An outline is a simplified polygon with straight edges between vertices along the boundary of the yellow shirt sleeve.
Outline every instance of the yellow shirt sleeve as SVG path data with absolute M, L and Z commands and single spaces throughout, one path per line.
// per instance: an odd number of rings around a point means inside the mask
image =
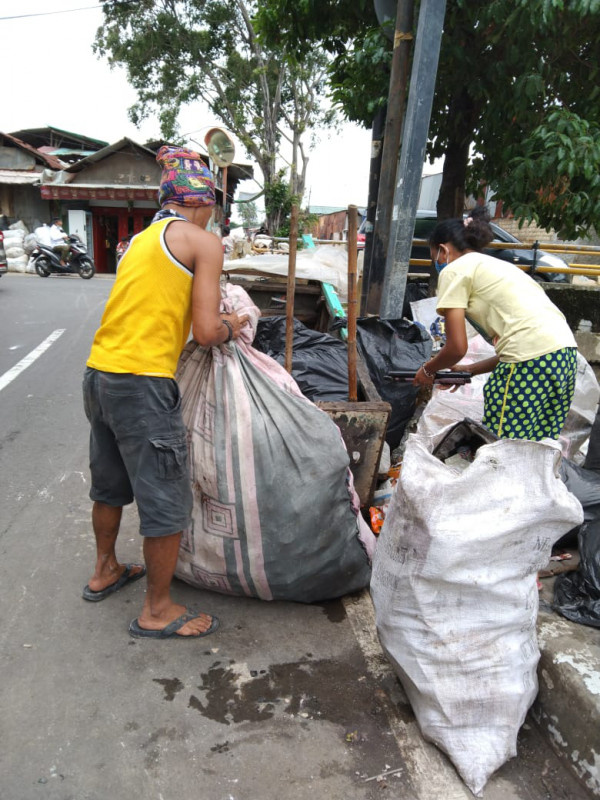
M 443 310 L 451 308 L 467 308 L 473 287 L 472 274 L 459 270 L 455 270 L 449 265 L 444 268 L 440 274 L 438 285 L 438 290 L 437 313 L 442 314 Z

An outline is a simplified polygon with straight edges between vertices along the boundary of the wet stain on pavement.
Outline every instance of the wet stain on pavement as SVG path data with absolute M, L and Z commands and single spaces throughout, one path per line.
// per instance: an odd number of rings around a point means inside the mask
M 346 612 L 343 603 L 339 600 L 331 600 L 316 604 L 320 606 L 330 622 L 335 623 L 343 622 L 346 618 Z
M 168 679 L 165 678 L 161 679 L 153 679 L 153 682 L 157 683 L 163 686 L 165 693 L 164 699 L 168 701 L 173 701 L 177 693 L 184 689 L 183 683 L 178 678 Z
M 215 665 L 201 675 L 203 682 L 198 688 L 203 692 L 203 700 L 192 694 L 188 705 L 210 719 L 223 724 L 263 721 L 282 713 L 299 717 L 305 720 L 321 719 L 355 728 L 359 724 L 357 717 L 366 713 L 370 719 L 383 713 L 381 707 L 373 697 L 373 689 L 365 675 L 356 672 L 351 666 L 334 661 L 323 660 L 307 662 L 272 665 L 265 669 L 251 670 L 242 676 L 233 669 Z

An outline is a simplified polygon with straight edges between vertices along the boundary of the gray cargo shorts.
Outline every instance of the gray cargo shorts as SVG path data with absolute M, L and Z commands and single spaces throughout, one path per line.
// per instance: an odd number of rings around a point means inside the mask
M 83 382 L 84 408 L 91 425 L 90 440 L 91 499 L 118 508 L 136 501 L 140 519 L 140 535 L 158 537 L 178 533 L 191 523 L 192 494 L 188 463 L 187 436 L 181 413 L 181 396 L 176 381 L 167 378 L 103 372 L 87 367 Z

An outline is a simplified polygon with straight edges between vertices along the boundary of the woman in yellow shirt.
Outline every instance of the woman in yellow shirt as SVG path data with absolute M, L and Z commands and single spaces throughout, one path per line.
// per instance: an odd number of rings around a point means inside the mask
M 432 385 L 435 372 L 456 365 L 467 352 L 466 319 L 495 344 L 496 356 L 472 364 L 456 366 L 475 375 L 491 372 L 484 389 L 484 424 L 501 438 L 517 438 L 538 441 L 544 438 L 557 439 L 564 424 L 574 394 L 576 374 L 576 342 L 563 314 L 549 299 L 541 286 L 518 268 L 481 252 L 494 238 L 486 208 L 477 208 L 466 220 L 452 219 L 437 224 L 429 239 L 431 254 L 439 273 L 437 312 L 445 318 L 446 343 L 444 347 L 416 373 L 414 385 Z

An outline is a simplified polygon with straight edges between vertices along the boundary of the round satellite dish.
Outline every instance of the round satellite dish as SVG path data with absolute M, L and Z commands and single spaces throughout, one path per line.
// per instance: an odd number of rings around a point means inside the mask
M 212 128 L 206 135 L 204 141 L 211 159 L 218 167 L 227 167 L 232 163 L 235 155 L 235 147 L 233 141 L 224 130 L 217 128 Z

